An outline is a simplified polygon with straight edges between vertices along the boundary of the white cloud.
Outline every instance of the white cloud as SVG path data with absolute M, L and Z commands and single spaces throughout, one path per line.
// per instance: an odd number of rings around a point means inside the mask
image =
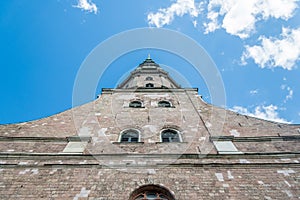
M 266 120 L 283 123 L 291 123 L 286 120 L 282 118 L 280 118 L 278 112 L 277 113 L 278 107 L 271 104 L 271 105 L 266 106 L 262 105 L 255 107 L 255 108 L 252 112 L 250 111 L 246 108 L 239 106 L 234 106 L 232 110 L 241 114 Z
M 293 95 L 293 90 L 289 87 L 287 87 L 288 94 L 287 95 L 285 98 L 284 103 L 285 103 L 290 99 L 292 99 Z
M 186 14 L 190 14 L 189 15 L 194 18 L 198 17 L 200 10 L 200 6 L 203 4 L 199 4 L 198 7 L 194 1 L 195 0 L 177 0 L 175 3 L 171 4 L 171 6 L 167 8 L 162 8 L 157 11 L 159 12 L 153 13 L 154 12 L 149 13 L 147 17 L 149 25 L 153 25 L 157 27 L 161 27 L 169 24 L 173 21 L 175 16 L 177 16 L 181 17 Z M 195 26 L 195 21 L 194 24 Z
M 296 62 L 300 60 L 300 28 L 296 29 L 282 28 L 281 38 L 275 38 L 273 37 L 267 38 L 263 36 L 259 38 L 262 44 L 258 45 L 250 46 L 246 45 L 245 48 L 246 48 L 241 59 L 244 64 L 246 59 L 252 58 L 256 64 L 257 64 L 262 68 L 268 67 L 269 68 L 282 67 L 283 69 L 292 70 L 295 66 Z
M 285 104 L 288 100 L 293 98 L 293 91 L 290 87 L 285 84 L 284 84 L 279 87 L 283 90 L 287 90 L 288 93 L 285 98 L 284 102 Z
M 96 15 L 98 11 L 98 9 L 95 3 L 94 3 L 90 0 L 78 0 L 78 4 L 73 6 L 74 7 L 79 8 L 86 11 L 90 12 L 94 12 Z
M 198 23 L 195 19 L 193 22 L 194 27 L 196 28 L 198 24 Z
M 283 90 L 288 86 L 284 84 L 283 84 L 279 87 Z
M 249 115 L 248 109 L 241 106 L 234 106 L 231 110 L 235 112 L 237 112 L 241 114 Z
M 249 93 L 252 95 L 254 95 L 258 93 L 258 89 L 254 90 L 251 90 Z
M 227 33 L 238 36 L 241 38 L 245 38 L 249 37 L 251 33 L 255 31 L 255 25 L 257 21 L 266 20 L 272 17 L 278 19 L 287 20 L 293 16 L 294 12 L 297 7 L 297 0 L 235 0 L 210 0 L 207 7 L 208 10 L 207 15 L 208 22 L 204 22 L 203 24 L 205 28 L 205 33 L 213 32 L 217 29 L 224 28 Z

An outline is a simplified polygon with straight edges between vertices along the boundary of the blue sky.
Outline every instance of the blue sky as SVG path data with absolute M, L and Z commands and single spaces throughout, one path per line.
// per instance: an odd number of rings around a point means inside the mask
M 63 111 L 72 107 L 72 97 L 73 87 L 78 70 L 85 59 L 96 46 L 114 35 L 128 30 L 145 27 L 164 28 L 177 31 L 190 37 L 202 46 L 212 58 L 220 73 L 224 83 L 226 94 L 226 108 L 248 115 L 279 122 L 300 123 L 300 86 L 299 82 L 300 72 L 299 66 L 300 60 L 300 2 L 296 0 L 209 0 L 205 1 L 195 0 L 115 0 L 111 1 L 97 0 L 32 0 L 28 1 L 14 0 L 2 0 L 0 4 L 0 55 L 1 69 L 0 78 L 1 82 L 0 115 L 0 124 L 23 122 L 41 118 Z M 169 66 L 175 69 L 189 82 L 189 86 L 198 87 L 205 100 L 210 102 L 210 94 L 203 80 L 194 80 L 192 75 L 192 66 L 181 58 L 168 52 L 155 49 L 142 49 L 122 55 L 111 64 L 101 78 L 96 93 L 100 93 L 102 87 L 108 88 L 115 87 L 122 77 L 145 59 L 149 53 L 154 60 L 163 66 Z

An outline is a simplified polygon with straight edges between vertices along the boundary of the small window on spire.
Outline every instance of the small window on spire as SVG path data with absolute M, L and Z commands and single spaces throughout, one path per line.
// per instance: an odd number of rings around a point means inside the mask
M 146 88 L 153 88 L 154 86 L 155 85 L 151 83 L 147 83 L 146 86 Z
M 168 101 L 159 101 L 158 103 L 158 107 L 172 107 L 170 102 Z
M 129 103 L 129 107 L 136 108 L 142 108 L 142 106 L 143 106 L 141 101 L 140 101 L 134 100 L 136 101 L 133 101 Z
M 144 80 L 148 81 L 152 81 L 153 79 L 153 77 L 149 77 L 151 76 L 145 78 L 147 79 Z

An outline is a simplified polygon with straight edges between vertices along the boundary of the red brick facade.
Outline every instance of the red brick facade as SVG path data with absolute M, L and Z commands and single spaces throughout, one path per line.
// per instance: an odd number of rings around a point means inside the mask
M 185 89 L 178 86 L 169 75 L 150 59 L 146 59 L 117 89 L 104 89 L 99 98 L 92 102 L 46 118 L 34 121 L 0 126 L 0 199 L 65 199 L 132 200 L 138 197 L 154 196 L 158 199 L 194 200 L 203 199 L 300 199 L 300 125 L 291 125 L 271 122 L 242 115 L 205 103 L 198 94 L 197 89 Z M 129 106 L 132 101 L 139 101 L 137 108 Z M 122 139 L 123 133 L 131 132 L 125 137 L 133 137 Z M 163 101 L 165 107 L 159 105 Z

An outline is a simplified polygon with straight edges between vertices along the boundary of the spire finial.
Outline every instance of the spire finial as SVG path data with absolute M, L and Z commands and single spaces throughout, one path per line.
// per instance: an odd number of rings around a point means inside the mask
M 150 53 L 149 52 L 148 57 L 147 59 L 151 59 Z

